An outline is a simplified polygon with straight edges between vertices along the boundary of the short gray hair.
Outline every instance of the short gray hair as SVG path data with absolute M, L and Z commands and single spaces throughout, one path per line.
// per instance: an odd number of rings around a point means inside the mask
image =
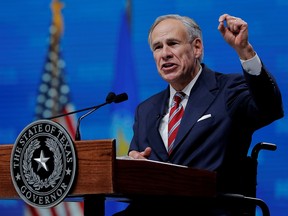
M 194 20 L 189 17 L 185 16 L 181 16 L 176 14 L 167 14 L 169 15 L 158 16 L 152 25 L 149 31 L 148 38 L 148 43 L 150 47 L 151 51 L 152 49 L 152 42 L 151 35 L 155 27 L 162 21 L 168 19 L 175 19 L 180 21 L 186 28 L 190 41 L 192 41 L 196 38 L 200 38 L 203 45 L 203 39 L 202 32 L 199 26 Z M 203 52 L 199 59 L 201 63 L 202 62 L 204 53 L 204 49 Z

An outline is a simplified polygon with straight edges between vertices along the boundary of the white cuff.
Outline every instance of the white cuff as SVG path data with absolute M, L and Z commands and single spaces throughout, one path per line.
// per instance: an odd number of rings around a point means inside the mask
M 259 75 L 261 71 L 262 66 L 259 56 L 256 54 L 253 58 L 246 60 L 244 60 L 240 59 L 240 61 L 244 70 L 251 75 Z

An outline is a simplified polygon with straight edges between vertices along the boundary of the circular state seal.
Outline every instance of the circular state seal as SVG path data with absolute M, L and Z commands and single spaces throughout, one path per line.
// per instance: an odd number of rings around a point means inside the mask
M 55 206 L 58 204 L 65 198 L 73 184 L 76 170 L 76 156 L 73 142 L 68 132 L 58 123 L 48 120 L 37 120 L 24 128 L 18 136 L 15 142 L 12 150 L 10 163 L 11 177 L 15 188 L 20 197 L 28 204 L 34 207 L 41 208 L 46 208 Z

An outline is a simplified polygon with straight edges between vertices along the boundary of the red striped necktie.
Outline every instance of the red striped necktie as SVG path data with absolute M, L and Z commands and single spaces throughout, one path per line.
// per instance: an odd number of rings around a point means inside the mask
M 176 136 L 178 131 L 182 116 L 183 116 L 184 110 L 183 106 L 179 103 L 184 99 L 185 95 L 185 93 L 181 92 L 176 92 L 173 98 L 173 101 L 172 106 L 169 113 L 168 130 L 168 154 L 171 154 Z

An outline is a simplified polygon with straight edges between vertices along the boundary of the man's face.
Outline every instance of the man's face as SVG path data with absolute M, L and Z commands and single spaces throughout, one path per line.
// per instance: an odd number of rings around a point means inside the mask
M 189 41 L 188 34 L 183 24 L 179 21 L 175 19 L 167 19 L 160 22 L 154 29 L 151 35 L 152 49 L 154 58 L 158 71 L 162 78 L 172 85 L 176 90 L 181 90 L 191 81 L 198 71 L 197 63 L 196 59 L 200 56 L 200 52 L 202 52 L 202 43 L 200 39 L 196 39 L 193 41 Z

